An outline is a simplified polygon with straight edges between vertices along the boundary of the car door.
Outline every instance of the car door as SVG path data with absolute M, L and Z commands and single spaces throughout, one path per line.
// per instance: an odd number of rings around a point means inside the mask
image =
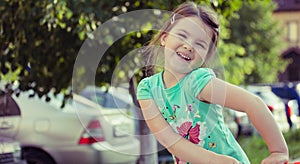
M 17 134 L 20 121 L 21 117 L 21 114 L 19 106 L 17 104 L 11 96 L 11 95 L 5 92 L 0 90 L 0 136 L 3 136 L 11 138 L 15 137 L 16 133 Z

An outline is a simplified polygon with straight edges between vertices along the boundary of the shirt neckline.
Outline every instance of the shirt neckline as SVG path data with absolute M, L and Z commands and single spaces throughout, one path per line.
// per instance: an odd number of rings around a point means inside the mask
M 165 71 L 161 71 L 159 77 L 159 81 L 162 85 L 165 92 L 168 94 L 168 93 L 172 93 L 178 90 L 182 87 L 182 84 L 183 82 L 190 73 L 188 74 L 177 82 L 175 85 L 169 88 L 166 88 L 166 87 L 163 80 L 163 72 Z

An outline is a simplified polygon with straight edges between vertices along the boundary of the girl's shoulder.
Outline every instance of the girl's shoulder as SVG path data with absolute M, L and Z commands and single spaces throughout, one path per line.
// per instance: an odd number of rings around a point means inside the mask
M 195 77 L 200 78 L 198 77 L 211 76 L 215 76 L 215 75 L 214 71 L 210 68 L 196 68 L 187 75 L 187 78 Z
M 161 77 L 163 72 L 158 72 L 160 73 L 157 73 L 148 77 L 145 77 L 148 79 L 153 80 L 151 79 L 156 79 L 160 78 L 160 75 Z
M 148 99 L 153 98 L 152 94 L 152 90 L 157 87 L 159 87 L 163 84 L 162 83 L 160 79 L 160 75 L 158 74 L 156 74 L 145 78 L 140 81 L 137 87 L 137 98 L 140 99 Z
M 162 75 L 162 72 L 158 72 L 160 73 L 157 73 L 148 77 L 142 79 L 139 83 L 140 84 L 147 84 L 148 85 L 152 83 L 152 84 L 155 83 L 155 84 L 160 83 L 161 79 L 160 79 Z

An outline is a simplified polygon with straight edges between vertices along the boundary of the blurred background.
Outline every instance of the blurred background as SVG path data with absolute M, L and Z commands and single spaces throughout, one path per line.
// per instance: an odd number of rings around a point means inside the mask
M 156 163 L 172 163 L 173 159 L 168 152 L 152 138 L 140 138 L 139 135 L 150 134 L 144 121 L 135 118 L 141 116 L 135 96 L 136 85 L 145 75 L 144 69 L 132 70 L 135 66 L 143 61 L 139 58 L 135 58 L 123 68 L 114 73 L 118 64 L 129 52 L 143 47 L 158 30 L 152 30 L 161 20 L 148 20 L 134 32 L 130 32 L 130 26 L 119 26 L 118 22 L 131 22 L 130 17 L 125 20 L 117 19 L 120 15 L 143 9 L 157 9 L 170 11 L 184 0 L 151 2 L 144 0 L 121 0 L 117 1 L 101 0 L 43 0 L 39 1 L 29 0 L 1 0 L 0 5 L 0 123 L 1 128 L 0 135 L 2 145 L 10 145 L 3 138 L 9 138 L 20 144 L 11 151 L 0 152 L 2 163 L 9 161 L 32 163 L 70 163 L 75 161 L 80 163 L 80 159 L 74 158 L 74 154 L 86 154 L 82 163 Z M 221 25 L 218 52 L 221 65 L 215 66 L 217 75 L 229 82 L 240 86 L 261 97 L 272 112 L 287 140 L 290 150 L 291 160 L 297 159 L 300 155 L 299 133 L 300 81 L 300 0 L 250 0 L 246 1 L 234 0 L 195 0 L 196 3 L 207 5 L 218 13 Z M 268 153 L 265 144 L 251 124 L 244 113 L 233 112 L 229 109 L 224 109 L 225 121 L 237 139 L 245 149 L 252 163 L 259 163 Z M 94 71 L 84 67 L 74 72 L 74 65 L 84 41 L 95 39 L 97 29 L 108 21 L 117 22 L 112 28 L 99 31 L 104 35 L 99 44 L 108 47 Z M 121 31 L 122 37 L 114 40 L 113 36 Z M 158 148 L 159 153 L 143 154 Z M 92 57 L 88 54 L 84 54 L 87 61 Z M 83 113 L 79 118 L 73 111 Z M 87 76 L 92 72 L 96 75 L 93 77 Z M 72 84 L 76 86 L 76 90 L 72 90 Z M 78 78 L 73 79 L 75 73 Z M 129 152 L 119 154 L 115 152 Z

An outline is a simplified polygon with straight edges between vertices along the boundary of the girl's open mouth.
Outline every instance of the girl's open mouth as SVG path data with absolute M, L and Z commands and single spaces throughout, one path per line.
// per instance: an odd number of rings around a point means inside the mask
M 183 53 L 179 52 L 176 52 L 177 55 L 181 58 L 186 61 L 190 61 L 191 59 L 191 58 L 187 56 Z

